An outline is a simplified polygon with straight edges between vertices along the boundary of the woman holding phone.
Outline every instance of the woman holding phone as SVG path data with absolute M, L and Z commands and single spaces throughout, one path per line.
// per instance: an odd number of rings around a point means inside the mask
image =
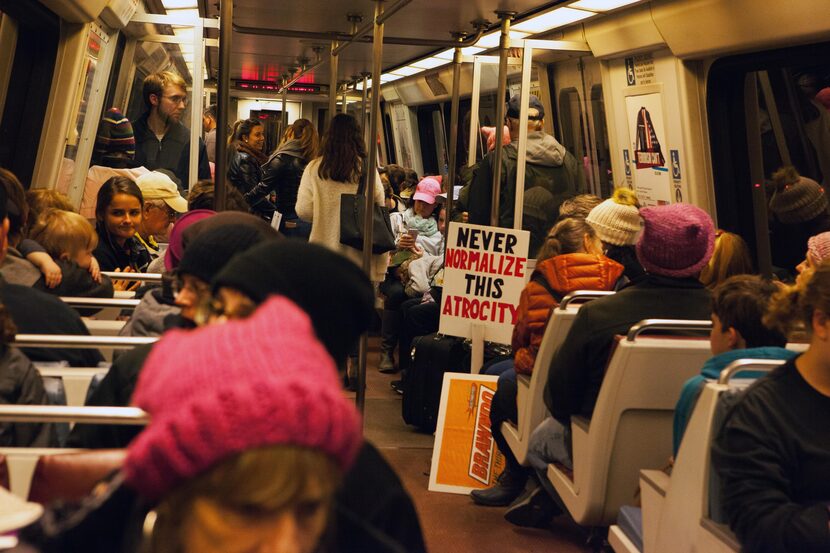
M 396 238 L 397 251 L 393 255 L 386 277 L 379 288 L 384 297 L 384 308 L 382 318 L 382 350 L 379 371 L 385 373 L 392 373 L 398 370 L 393 357 L 398 338 L 401 321 L 400 306 L 408 298 L 398 274 L 399 265 L 413 256 L 432 255 L 438 256 L 443 255 L 444 249 L 443 237 L 438 228 L 438 222 L 435 216 L 438 196 L 441 192 L 440 177 L 426 177 L 419 182 L 412 197 L 414 203 L 406 211 L 391 214 L 390 219 Z

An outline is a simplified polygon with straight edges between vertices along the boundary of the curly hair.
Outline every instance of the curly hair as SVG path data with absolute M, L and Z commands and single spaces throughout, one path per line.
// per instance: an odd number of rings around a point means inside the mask
M 824 260 L 813 272 L 809 277 L 800 281 L 794 285 L 785 287 L 774 296 L 771 304 L 764 318 L 764 324 L 770 328 L 774 328 L 787 336 L 804 332 L 808 335 L 812 333 L 811 323 L 814 312 L 818 310 L 830 315 L 830 260 Z
M 359 177 L 367 156 L 360 125 L 352 115 L 340 113 L 331 120 L 329 127 L 323 135 L 321 147 L 322 158 L 318 170 L 319 178 L 343 182 L 356 182 Z

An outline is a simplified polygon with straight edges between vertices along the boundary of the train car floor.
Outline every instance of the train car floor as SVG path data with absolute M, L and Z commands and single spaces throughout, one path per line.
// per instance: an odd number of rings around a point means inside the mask
M 556 517 L 548 529 L 528 529 L 515 527 L 503 519 L 504 508 L 487 508 L 474 505 L 467 496 L 428 491 L 429 474 L 434 436 L 417 432 L 403 423 L 401 415 L 401 397 L 391 389 L 390 382 L 400 376 L 382 374 L 376 369 L 379 362 L 379 339 L 373 336 L 370 340 L 364 427 L 366 437 L 375 444 L 395 469 L 415 502 L 429 551 L 433 553 L 494 553 L 517 552 L 528 553 L 541 552 L 572 553 L 592 551 L 586 544 L 587 534 L 566 516 Z

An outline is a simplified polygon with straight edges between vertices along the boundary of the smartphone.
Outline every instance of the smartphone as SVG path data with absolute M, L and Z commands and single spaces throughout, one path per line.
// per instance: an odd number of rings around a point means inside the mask
M 411 236 L 413 240 L 416 240 L 419 233 L 419 229 L 408 228 L 407 233 Z

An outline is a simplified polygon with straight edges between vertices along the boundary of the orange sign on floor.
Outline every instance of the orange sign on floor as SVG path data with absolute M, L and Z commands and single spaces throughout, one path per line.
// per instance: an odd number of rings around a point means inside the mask
M 504 460 L 490 433 L 490 409 L 496 388 L 497 376 L 445 373 L 433 452 L 429 490 L 453 493 L 466 494 L 474 489 L 492 486 L 504 467 Z

